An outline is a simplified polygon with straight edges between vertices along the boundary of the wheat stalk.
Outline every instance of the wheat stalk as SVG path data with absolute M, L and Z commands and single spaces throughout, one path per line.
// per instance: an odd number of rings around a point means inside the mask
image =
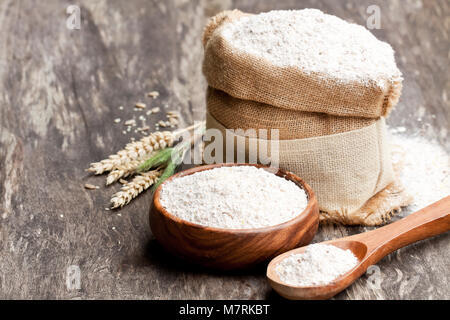
M 132 181 L 128 183 L 123 185 L 120 191 L 114 194 L 111 199 L 112 209 L 115 209 L 119 207 L 122 207 L 127 204 L 136 197 L 142 192 L 147 189 L 156 182 L 161 175 L 162 172 L 159 170 L 154 170 L 139 174 Z
M 156 132 L 144 137 L 139 141 L 128 143 L 125 148 L 103 160 L 90 164 L 88 171 L 93 172 L 97 175 L 108 171 L 112 171 L 118 168 L 122 165 L 129 163 L 134 160 L 137 160 L 148 155 L 155 150 L 163 149 L 169 146 L 172 146 L 175 139 L 176 138 L 174 134 L 168 131 Z
M 146 158 L 148 159 L 143 158 L 138 160 L 134 160 L 119 166 L 108 174 L 106 185 L 110 185 L 121 178 L 130 176 L 134 174 L 148 171 L 152 168 L 158 167 L 164 165 L 170 158 L 174 148 L 169 147 L 167 148 L 152 152 L 153 153 Z
M 107 159 L 102 160 L 99 162 L 91 163 L 89 168 L 86 170 L 90 172 L 94 172 L 96 175 L 101 174 L 105 172 L 113 170 L 116 167 L 130 160 L 129 153 L 125 150 L 121 150 L 114 155 L 110 155 Z
M 123 177 L 127 177 L 135 173 L 137 169 L 142 162 L 142 160 L 131 160 L 128 162 L 120 165 L 116 167 L 108 174 L 106 181 L 106 185 L 109 185 L 117 181 L 121 178 Z

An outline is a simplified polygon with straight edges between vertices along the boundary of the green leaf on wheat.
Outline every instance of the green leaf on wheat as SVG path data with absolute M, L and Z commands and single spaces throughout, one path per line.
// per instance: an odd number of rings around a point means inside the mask
M 167 179 L 175 173 L 176 166 L 175 164 L 171 159 L 165 168 L 162 174 L 158 179 L 156 183 L 152 186 L 151 191 L 151 193 L 155 193 L 153 192 Z
M 180 144 L 173 148 L 171 155 L 164 170 L 162 174 L 154 185 L 152 186 L 151 190 L 152 194 L 163 182 L 174 174 L 176 169 L 181 163 L 183 159 L 186 152 L 190 146 L 191 143 L 185 142 Z
M 161 166 L 167 163 L 168 161 L 171 157 L 173 150 L 173 148 L 167 148 L 157 152 L 144 162 L 137 167 L 137 172 L 140 173 L 145 172 L 153 168 Z

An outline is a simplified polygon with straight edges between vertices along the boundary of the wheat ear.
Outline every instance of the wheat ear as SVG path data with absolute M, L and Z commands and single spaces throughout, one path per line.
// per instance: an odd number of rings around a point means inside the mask
M 151 171 L 145 172 L 138 175 L 130 182 L 122 186 L 121 190 L 113 195 L 111 199 L 112 209 L 115 209 L 119 207 L 122 207 L 127 204 L 136 197 L 142 192 L 147 189 L 155 183 L 161 175 L 161 170 L 153 170 Z
M 156 150 L 165 148 L 168 146 L 172 146 L 175 139 L 174 134 L 168 131 L 162 132 L 155 132 L 135 142 L 128 143 L 123 150 L 121 150 L 115 154 L 110 156 L 106 159 L 90 164 L 88 171 L 93 172 L 97 175 L 118 168 L 122 165 L 134 160 L 138 160 Z
M 142 160 L 131 160 L 128 162 L 115 167 L 108 175 L 106 181 L 106 185 L 109 185 L 117 181 L 121 178 L 123 177 L 127 177 L 135 173 L 137 169 L 142 162 Z

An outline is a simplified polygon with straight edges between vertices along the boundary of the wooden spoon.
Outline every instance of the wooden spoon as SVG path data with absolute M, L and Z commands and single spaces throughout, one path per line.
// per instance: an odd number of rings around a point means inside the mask
M 296 254 L 304 252 L 306 247 L 297 248 L 289 251 L 274 258 L 269 264 L 267 270 L 267 277 L 273 289 L 285 298 L 294 300 L 311 299 L 327 299 L 332 297 L 346 288 L 350 285 L 358 278 L 365 273 L 368 267 L 375 264 L 384 257 L 390 253 L 398 249 L 417 241 L 421 240 L 446 232 L 450 230 L 450 195 L 398 221 L 377 229 L 367 232 L 339 239 L 323 242 L 323 244 L 333 245 L 343 249 L 350 249 L 359 261 L 358 265 L 348 272 L 326 285 L 303 287 L 289 285 L 282 282 L 275 271 L 275 268 L 280 261 L 292 254 Z

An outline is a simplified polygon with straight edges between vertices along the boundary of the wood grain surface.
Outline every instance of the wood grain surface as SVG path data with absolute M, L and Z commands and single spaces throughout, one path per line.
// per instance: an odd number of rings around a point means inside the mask
M 183 298 L 226 299 L 280 299 L 265 280 L 265 267 L 239 273 L 222 273 L 199 270 L 169 256 L 156 242 L 149 229 L 148 217 L 150 194 L 146 193 L 120 211 L 104 211 L 111 196 L 120 186 L 103 187 L 106 178 L 89 176 L 84 170 L 90 162 L 101 159 L 122 147 L 135 133 L 122 134 L 123 125 L 114 123 L 115 118 L 128 119 L 135 115 L 133 104 L 142 99 L 150 105 L 179 111 L 183 117 L 182 126 L 204 117 L 206 85 L 201 73 L 202 50 L 200 37 L 206 18 L 224 9 L 235 8 L 251 12 L 283 9 L 315 7 L 365 26 L 367 6 L 375 4 L 381 8 L 381 30 L 374 30 L 374 34 L 394 46 L 399 67 L 404 74 L 404 90 L 399 104 L 388 122 L 439 140 L 449 150 L 448 128 L 450 123 L 449 82 L 448 78 L 450 13 L 448 1 L 432 0 L 374 0 L 276 1 L 236 0 L 216 1 L 78 0 L 81 11 L 81 30 L 69 30 L 66 25 L 68 1 L 0 0 L 0 298 L 53 299 L 170 299 Z M 399 250 L 380 261 L 371 275 L 364 276 L 335 299 L 450 299 L 450 278 L 448 270 L 450 263 L 450 237 L 448 233 Z M 322 226 L 314 242 L 355 234 L 369 229 L 355 227 Z M 77 265 L 81 274 L 81 289 L 66 286 L 67 267 Z M 157 89 L 161 95 L 155 101 L 145 97 L 145 93 Z M 103 186 L 98 190 L 83 189 L 84 182 Z M 152 118 L 152 124 L 163 118 L 162 113 Z

